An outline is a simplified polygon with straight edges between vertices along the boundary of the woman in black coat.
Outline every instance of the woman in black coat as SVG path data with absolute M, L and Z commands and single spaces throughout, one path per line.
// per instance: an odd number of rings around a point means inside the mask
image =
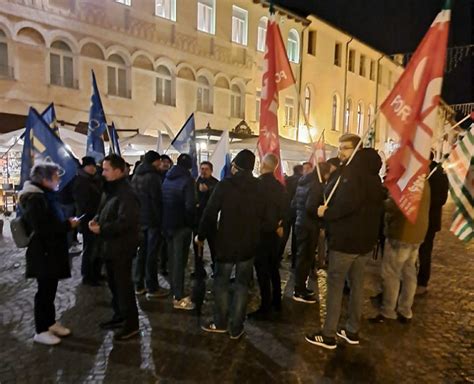
M 34 337 L 35 342 L 48 345 L 54 345 L 60 342 L 59 336 L 67 336 L 72 332 L 56 322 L 54 302 L 59 279 L 70 277 L 70 264 L 68 251 L 67 236 L 68 231 L 78 226 L 79 222 L 76 218 L 65 219 L 56 198 L 56 194 L 59 184 L 59 167 L 53 163 L 36 163 L 32 170 L 29 181 L 25 182 L 23 189 L 19 194 L 20 206 L 23 213 L 23 219 L 27 229 L 32 236 L 26 252 L 26 278 L 37 278 L 38 290 L 35 296 L 35 303 L 34 310 L 36 333 Z

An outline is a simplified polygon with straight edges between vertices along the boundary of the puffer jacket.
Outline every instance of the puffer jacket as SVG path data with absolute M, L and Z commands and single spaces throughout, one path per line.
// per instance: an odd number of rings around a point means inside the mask
M 317 215 L 317 208 L 324 203 L 323 202 L 324 186 L 319 181 L 316 170 L 306 175 L 302 176 L 299 180 L 295 195 L 292 202 L 292 206 L 296 211 L 296 226 L 301 228 L 312 229 L 321 225 L 321 221 Z
M 139 165 L 132 179 L 132 186 L 138 197 L 140 202 L 140 226 L 148 228 L 161 228 L 162 212 L 162 187 L 160 174 L 156 168 L 151 164 L 145 162 Z

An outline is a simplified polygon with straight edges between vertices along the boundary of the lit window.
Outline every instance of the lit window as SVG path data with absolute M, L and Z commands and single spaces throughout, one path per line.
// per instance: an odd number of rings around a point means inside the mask
M 198 85 L 197 94 L 197 110 L 203 112 L 212 113 L 211 94 L 211 87 L 209 82 L 205 76 L 199 76 L 197 80 Z
M 341 67 L 341 58 L 342 44 L 340 43 L 335 43 L 334 54 L 334 65 Z
M 74 87 L 74 78 L 73 59 L 73 55 L 71 50 L 69 46 L 65 43 L 61 41 L 56 41 L 51 45 L 50 62 L 50 84 L 57 85 L 72 88 Z
M 115 0 L 115 2 L 128 6 L 131 6 L 131 0 Z
M 108 62 L 107 70 L 108 76 L 108 94 L 111 95 L 118 96 L 126 98 L 130 98 L 130 93 L 128 89 L 127 78 L 127 69 L 124 60 L 118 54 L 114 54 L 109 57 Z
M 335 94 L 333 95 L 332 104 L 332 123 L 331 128 L 333 131 L 337 131 L 338 130 L 338 126 L 337 121 L 338 123 L 339 104 L 339 99 L 337 95 Z
M 260 117 L 261 101 L 261 91 L 259 90 L 257 90 L 256 95 L 256 115 L 255 113 L 256 118 L 255 118 L 258 123 L 260 121 Z
M 232 85 L 231 90 L 231 117 L 240 118 L 244 118 L 243 94 L 240 88 L 236 85 Z
M 174 105 L 173 101 L 172 82 L 172 78 L 171 73 L 167 67 L 161 65 L 156 69 L 157 74 L 156 81 L 156 102 L 160 104 L 169 105 Z
M 248 23 L 248 12 L 245 10 L 236 6 L 233 6 L 232 25 L 232 41 L 239 44 L 247 45 Z
M 199 31 L 205 32 L 211 34 L 215 34 L 215 0 L 198 0 L 198 21 L 197 25 Z
M 174 21 L 176 21 L 176 0 L 156 0 L 155 3 L 155 14 L 160 17 Z
M 365 77 L 366 75 L 366 57 L 365 55 L 361 55 L 360 57 L 360 61 L 359 74 L 360 76 Z
M 355 72 L 355 51 L 354 49 L 350 49 L 349 51 L 348 64 L 348 70 L 351 72 Z
M 352 108 L 352 103 L 351 99 L 347 99 L 345 108 L 344 119 L 344 132 L 347 133 L 349 132 L 350 128 L 350 124 Z
M 296 63 L 300 62 L 299 61 L 299 37 L 298 33 L 295 29 L 291 29 L 288 34 L 287 49 L 288 58 L 291 62 Z
M 8 46 L 6 37 L 5 33 L 1 30 L 0 31 L 0 76 L 5 77 L 9 77 L 11 73 L 10 70 L 9 65 L 8 50 Z
M 363 108 L 361 103 L 359 103 L 357 107 L 357 134 L 360 135 L 362 134 L 363 128 Z
M 286 98 L 285 101 L 285 125 L 288 126 L 293 127 L 295 126 L 294 111 L 294 99 L 292 98 Z
M 307 119 L 308 117 L 308 120 L 310 116 L 311 100 L 311 91 L 309 87 L 308 86 L 305 88 L 304 101 L 304 112 Z
M 257 43 L 257 50 L 261 52 L 265 52 L 266 37 L 268 18 L 266 17 L 262 17 L 259 22 L 258 26 Z

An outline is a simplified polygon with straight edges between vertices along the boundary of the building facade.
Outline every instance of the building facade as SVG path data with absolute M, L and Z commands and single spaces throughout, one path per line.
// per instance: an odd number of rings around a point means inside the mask
M 210 125 L 214 129 L 234 128 L 244 119 L 254 133 L 258 133 L 259 106 L 268 6 L 267 1 L 253 0 L 3 0 L 0 4 L 0 114 L 26 115 L 29 105 L 41 110 L 51 102 L 55 103 L 59 119 L 72 126 L 88 121 L 91 89 L 91 69 L 95 72 L 108 122 L 114 121 L 118 129 L 130 129 L 153 135 L 160 131 L 175 134 L 190 114 L 196 112 L 197 129 Z M 277 17 L 296 80 L 296 86 L 281 92 L 279 113 L 280 133 L 285 137 L 306 142 L 317 139 L 324 128 L 327 142 L 336 146 L 338 137 L 344 132 L 363 133 L 375 117 L 377 109 L 404 69 L 381 53 L 314 16 L 303 18 L 277 7 Z M 382 117 L 377 122 L 376 144 L 382 149 L 391 137 L 386 121 Z

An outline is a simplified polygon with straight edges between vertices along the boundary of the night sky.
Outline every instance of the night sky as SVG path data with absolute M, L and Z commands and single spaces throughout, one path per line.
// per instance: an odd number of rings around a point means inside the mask
M 388 54 L 413 52 L 421 40 L 439 11 L 443 8 L 445 0 L 278 0 L 274 2 L 303 15 L 311 13 L 348 32 L 377 49 Z M 472 56 L 466 58 L 451 72 L 445 74 L 442 96 L 449 104 L 474 102 L 472 70 L 474 61 Z M 452 12 L 449 46 L 455 46 L 473 44 L 473 37 L 474 31 L 472 21 L 474 14 L 474 0 L 454 0 Z

